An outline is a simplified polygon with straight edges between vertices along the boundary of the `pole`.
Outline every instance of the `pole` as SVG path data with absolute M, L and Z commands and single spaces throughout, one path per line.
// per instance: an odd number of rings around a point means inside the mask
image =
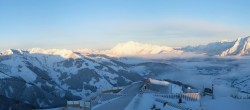
M 171 95 L 173 93 L 172 90 L 172 83 L 171 86 Z

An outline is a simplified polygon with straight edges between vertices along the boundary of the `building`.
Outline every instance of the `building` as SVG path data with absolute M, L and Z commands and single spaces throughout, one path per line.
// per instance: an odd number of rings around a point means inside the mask
M 171 92 L 171 85 L 170 83 L 166 81 L 162 81 L 149 78 L 147 79 L 145 79 L 144 82 L 145 82 L 144 89 L 146 90 L 150 90 L 160 93 L 166 93 L 164 94 L 169 93 Z

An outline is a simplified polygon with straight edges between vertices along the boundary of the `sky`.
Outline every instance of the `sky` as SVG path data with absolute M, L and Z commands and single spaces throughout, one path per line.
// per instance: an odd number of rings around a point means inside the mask
M 45 49 L 57 48 L 60 49 L 80 49 L 84 48 L 97 49 L 109 49 L 121 42 L 134 41 L 145 43 L 175 47 L 205 44 L 216 41 L 225 40 L 233 40 L 239 37 L 245 37 L 250 35 L 250 12 L 249 10 L 250 0 L 0 0 L 0 50 L 13 49 L 46 48 Z

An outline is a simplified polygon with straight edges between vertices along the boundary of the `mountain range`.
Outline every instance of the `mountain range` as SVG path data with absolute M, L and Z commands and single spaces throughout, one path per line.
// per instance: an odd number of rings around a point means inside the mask
M 187 52 L 204 53 L 208 55 L 228 56 L 235 56 L 233 55 L 240 56 L 245 56 L 249 55 L 250 49 L 250 37 L 246 37 L 244 38 L 238 38 L 237 40 L 233 41 L 226 41 L 210 43 L 206 45 L 193 46 L 189 46 L 179 49 Z
M 161 54 L 166 55 L 170 54 L 175 55 L 191 52 L 195 54 L 202 54 L 212 56 L 248 56 L 250 51 L 250 37 L 246 37 L 244 38 L 238 38 L 237 40 L 233 41 L 225 41 L 215 42 L 204 45 L 192 46 L 188 46 L 179 48 L 175 48 L 164 46 L 154 45 L 141 43 L 133 41 L 131 41 L 124 43 L 117 44 L 116 46 L 109 50 L 101 51 L 97 52 L 100 54 L 104 54 L 112 56 L 137 56 L 150 55 L 154 55 Z
M 39 108 L 48 108 L 64 106 L 67 100 L 80 100 L 93 93 L 109 88 L 120 86 L 125 86 L 148 77 L 154 77 L 169 78 L 183 80 L 182 78 L 187 79 L 186 74 L 180 74 L 185 72 L 191 75 L 197 74 L 206 76 L 209 75 L 216 76 L 216 78 L 222 78 L 228 76 L 224 79 L 230 83 L 238 82 L 233 86 L 238 88 L 238 89 L 245 92 L 250 92 L 247 88 L 241 89 L 241 79 L 246 76 L 249 77 L 250 75 L 244 71 L 243 71 L 241 75 L 235 76 L 234 74 L 237 69 L 248 70 L 245 66 L 246 62 L 242 63 L 243 62 L 233 59 L 221 59 L 213 56 L 245 56 L 249 55 L 250 47 L 249 41 L 250 37 L 240 38 L 235 41 L 229 42 L 218 42 L 205 45 L 195 46 L 190 46 L 179 48 L 174 48 L 163 46 L 144 44 L 132 41 L 126 43 L 122 43 L 109 50 L 101 50 L 81 49 L 77 50 L 55 49 L 42 49 L 36 48 L 25 50 L 13 49 L 2 51 L 0 54 L 0 96 L 7 100 L 12 100 L 4 106 L 0 106 L 0 109 L 13 108 L 21 106 L 26 109 Z M 148 55 L 167 55 L 171 54 L 176 55 L 183 55 L 186 53 L 190 53 L 207 55 L 207 57 L 202 58 L 193 58 L 185 59 L 181 58 L 163 59 L 149 59 L 139 58 L 137 57 Z M 246 83 L 244 87 L 250 87 L 250 84 Z M 248 82 L 249 78 L 243 81 Z M 231 72 L 232 75 L 226 75 Z M 136 58 L 130 57 L 132 56 L 136 56 Z M 167 77 L 166 75 L 171 75 Z

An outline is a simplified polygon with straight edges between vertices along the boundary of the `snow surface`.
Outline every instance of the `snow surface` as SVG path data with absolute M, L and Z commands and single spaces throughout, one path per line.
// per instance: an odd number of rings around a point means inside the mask
M 149 44 L 145 44 L 133 41 L 129 41 L 129 42 L 117 44 L 115 47 L 110 50 L 106 51 L 106 54 L 115 55 L 115 56 L 138 55 L 148 55 L 153 54 L 170 53 L 181 53 L 182 51 L 172 49 L 174 48 L 163 46 L 153 45 Z
M 142 86 L 142 83 L 136 83 L 134 84 L 133 84 L 124 89 L 124 90 L 119 93 L 124 94 L 126 95 L 124 96 L 123 96 L 119 98 L 118 98 L 115 100 L 108 103 L 103 104 L 94 108 L 93 110 L 113 110 L 111 109 L 120 110 L 125 109 L 127 106 L 129 104 L 139 91 L 140 90 L 140 86 Z
M 250 100 L 248 99 L 249 100 L 244 100 L 234 99 L 230 97 L 225 97 L 217 98 L 213 100 L 212 101 L 210 97 L 206 97 L 202 100 L 204 107 L 204 109 L 207 110 L 249 110 L 250 108 Z
M 161 85 L 168 86 L 170 83 L 166 81 L 155 80 L 155 79 L 150 78 L 148 79 L 151 84 Z

